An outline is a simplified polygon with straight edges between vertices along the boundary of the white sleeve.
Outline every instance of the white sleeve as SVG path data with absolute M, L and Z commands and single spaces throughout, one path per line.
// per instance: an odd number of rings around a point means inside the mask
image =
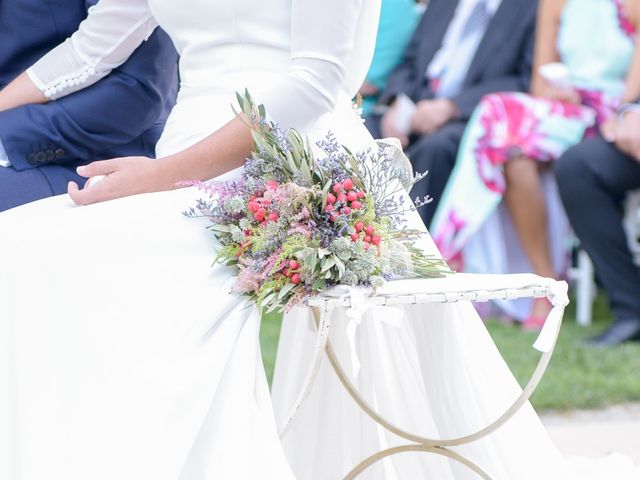
M 9 161 L 8 156 L 3 146 L 1 139 L 0 140 L 0 167 L 7 167 L 11 166 L 11 162 Z
M 311 124 L 323 114 L 333 110 L 340 90 L 343 85 L 346 71 L 354 45 L 362 2 L 372 0 L 292 0 L 291 62 L 287 75 L 276 85 L 262 95 L 256 95 L 256 101 L 264 104 L 271 117 L 282 126 L 302 129 Z
M 140 44 L 148 38 L 157 26 L 146 0 L 101 0 L 98 4 L 90 8 L 88 16 L 80 25 L 78 31 L 63 43 L 48 53 L 26 71 L 33 83 L 48 97 L 54 99 L 87 87 L 109 74 L 113 69 L 124 63 Z

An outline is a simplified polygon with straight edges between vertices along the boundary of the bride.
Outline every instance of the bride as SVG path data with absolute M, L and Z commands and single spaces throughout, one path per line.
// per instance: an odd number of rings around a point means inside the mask
M 71 183 L 68 192 L 79 208 L 65 195 L 0 213 L 0 478 L 10 480 L 93 480 L 337 479 L 372 449 L 395 442 L 371 426 L 346 401 L 326 367 L 308 403 L 281 450 L 259 349 L 259 314 L 245 298 L 229 294 L 233 270 L 210 263 L 215 249 L 202 223 L 180 215 L 200 194 L 192 188 L 174 189 L 181 180 L 233 178 L 252 147 L 251 136 L 241 121 L 233 118 L 230 106 L 236 91 L 247 88 L 280 125 L 295 127 L 316 140 L 331 129 L 343 144 L 358 150 L 372 142 L 349 102 L 364 78 L 373 51 L 379 0 L 201 0 L 187 4 L 168 0 L 101 0 L 75 34 L 0 92 L 0 109 L 53 100 L 94 83 L 129 56 L 158 24 L 168 32 L 180 53 L 180 94 L 157 148 L 158 159 L 123 158 L 93 163 L 79 173 L 91 179 L 83 190 Z M 386 311 L 384 316 L 412 322 L 367 322 L 360 327 L 361 383 L 402 422 L 422 425 L 443 436 L 466 433 L 494 414 L 503 398 L 519 390 L 472 307 L 460 305 Z M 529 405 L 506 427 L 466 452 L 496 479 L 551 479 L 590 478 L 573 472 L 551 443 Z M 307 314 L 298 310 L 285 319 L 274 396 L 278 413 L 286 409 L 311 342 Z M 363 478 L 474 478 L 471 473 L 445 459 L 409 455 L 384 462 L 367 472 Z M 338 345 L 338 354 L 348 355 L 348 347 Z M 433 322 L 413 321 L 429 316 Z

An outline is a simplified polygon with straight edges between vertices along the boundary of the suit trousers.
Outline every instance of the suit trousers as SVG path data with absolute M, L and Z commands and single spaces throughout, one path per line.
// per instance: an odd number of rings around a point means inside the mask
M 10 167 L 0 167 L 0 212 L 31 202 L 55 195 L 63 194 L 67 191 L 60 188 L 53 188 L 48 177 L 66 180 L 66 182 L 55 182 L 64 185 L 69 181 L 74 181 L 82 187 L 86 179 L 77 175 L 73 169 L 59 165 L 47 165 L 36 168 L 20 171 Z
M 593 261 L 598 279 L 607 293 L 612 311 L 616 321 L 640 321 L 640 270 L 634 263 L 623 226 L 623 201 L 626 193 L 640 188 L 640 163 L 622 153 L 602 138 L 598 137 L 584 141 L 570 149 L 555 162 L 555 172 L 561 197 L 573 228 L 582 245 Z
M 467 122 L 450 122 L 432 134 L 412 137 L 406 153 L 412 164 L 415 172 L 428 172 L 427 176 L 415 185 L 411 193 L 411 199 L 422 198 L 428 195 L 433 198 L 433 202 L 419 209 L 421 217 L 426 226 L 430 225 L 455 164 L 458 150 Z M 376 138 L 381 138 L 382 134 L 380 128 L 381 116 L 375 115 L 367 119 L 366 125 L 372 135 Z

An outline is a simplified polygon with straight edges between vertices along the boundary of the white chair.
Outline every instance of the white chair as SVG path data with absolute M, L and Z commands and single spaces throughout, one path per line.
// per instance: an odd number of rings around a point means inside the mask
M 568 270 L 568 277 L 572 284 L 575 296 L 576 314 L 576 320 L 579 325 L 583 326 L 587 326 L 591 324 L 592 318 L 593 302 L 597 292 L 597 288 L 595 282 L 594 267 L 592 262 L 586 251 L 580 248 L 577 239 L 575 239 L 575 247 L 577 251 L 575 259 L 575 264 Z
M 353 480 L 372 465 L 385 458 L 405 452 L 422 452 L 446 456 L 461 463 L 486 480 L 492 479 L 484 470 L 452 447 L 471 444 L 489 435 L 511 420 L 528 400 L 543 376 L 554 350 L 560 328 L 565 307 L 568 303 L 566 283 L 527 274 L 519 275 L 492 275 L 452 274 L 442 278 L 415 280 L 402 280 L 388 283 L 375 292 L 339 287 L 307 300 L 306 304 L 312 311 L 318 333 L 312 361 L 303 385 L 289 414 L 280 429 L 280 437 L 285 436 L 313 387 L 321 361 L 325 354 L 344 389 L 364 413 L 383 428 L 405 439 L 406 444 L 377 452 L 364 459 L 345 476 L 345 480 Z M 369 306 L 386 306 L 435 303 L 452 303 L 465 301 L 478 302 L 500 299 L 505 300 L 525 297 L 548 298 L 553 307 L 534 345 L 541 354 L 537 367 L 521 394 L 501 416 L 480 430 L 459 438 L 433 439 L 414 434 L 396 425 L 363 398 L 344 370 L 332 347 L 329 335 L 331 328 L 331 311 L 335 309 L 353 309 L 347 314 L 359 318 Z

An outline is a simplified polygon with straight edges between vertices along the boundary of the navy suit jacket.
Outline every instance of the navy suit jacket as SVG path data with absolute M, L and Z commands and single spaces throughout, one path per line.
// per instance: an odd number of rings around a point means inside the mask
M 163 128 L 167 116 L 174 103 L 177 90 L 177 54 L 169 37 L 159 28 L 123 65 L 94 85 L 58 100 L 40 105 L 29 105 L 0 112 L 0 139 L 15 170 L 24 170 L 50 164 L 67 165 L 71 168 L 94 160 L 131 155 L 154 156 L 155 145 Z M 0 0 L 0 88 L 7 84 L 46 53 L 73 33 L 87 16 L 87 9 L 98 0 Z M 58 169 L 42 169 L 54 189 L 64 191 L 66 185 L 57 185 L 63 178 L 54 178 Z
M 467 120 L 484 95 L 504 91 L 528 91 L 531 77 L 537 6 L 538 0 L 503 0 L 490 23 L 470 66 L 460 93 L 451 99 L 457 106 L 461 120 Z M 381 97 L 381 103 L 390 103 L 399 93 L 405 93 L 415 101 L 434 98 L 435 94 L 428 85 L 425 72 L 441 46 L 448 27 L 452 20 L 459 0 L 430 0 L 429 5 L 404 55 L 403 61 L 393 72 Z

